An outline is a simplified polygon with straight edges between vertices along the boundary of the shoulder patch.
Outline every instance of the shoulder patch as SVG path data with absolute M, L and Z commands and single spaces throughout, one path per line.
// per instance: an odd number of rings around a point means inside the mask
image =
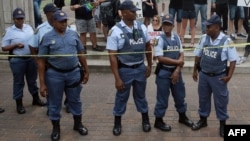
M 112 36 L 111 35 L 113 31 L 113 29 L 110 29 L 108 33 L 108 36 Z

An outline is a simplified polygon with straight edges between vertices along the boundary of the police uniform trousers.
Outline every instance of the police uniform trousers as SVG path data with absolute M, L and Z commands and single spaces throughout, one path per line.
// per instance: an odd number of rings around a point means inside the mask
M 81 69 L 77 68 L 72 71 L 68 72 L 59 72 L 51 68 L 49 68 L 46 72 L 46 83 L 48 91 L 49 97 L 48 95 L 49 106 L 48 104 L 49 112 L 49 116 L 50 120 L 58 120 L 62 117 L 60 112 L 62 107 L 62 103 L 64 90 L 67 98 L 67 105 L 73 115 L 81 115 L 82 113 L 82 103 L 80 98 L 80 94 L 82 89 L 82 85 L 80 84 L 74 87 L 68 87 L 75 83 L 80 81 L 80 70 Z
M 155 117 L 164 117 L 166 110 L 168 107 L 168 102 L 170 93 L 170 89 L 175 103 L 175 107 L 177 111 L 178 112 L 182 113 L 186 112 L 187 106 L 187 105 L 185 102 L 185 89 L 184 84 L 181 73 L 180 71 L 179 75 L 179 79 L 177 83 L 176 84 L 172 84 L 171 79 L 172 71 L 166 70 L 161 69 L 158 74 L 157 73 L 155 84 L 156 82 L 157 88 L 157 101 L 155 107 L 154 113 Z
M 38 93 L 38 89 L 36 79 L 37 81 L 37 65 L 34 59 L 30 57 L 12 57 L 9 61 L 10 66 L 13 76 L 13 84 L 14 82 L 13 89 L 13 99 L 19 99 L 23 97 L 23 91 L 25 84 L 24 78 L 26 78 L 27 86 L 28 84 L 28 89 L 31 95 L 36 94 Z
M 227 85 L 224 81 L 218 79 L 225 76 L 226 75 L 225 73 L 220 75 L 214 76 L 212 76 L 212 77 L 208 75 L 203 73 L 204 72 L 199 72 L 198 95 L 199 93 L 199 112 L 200 116 L 207 117 L 208 117 L 211 111 L 211 97 L 213 92 L 213 94 L 214 102 L 216 114 L 218 119 L 220 120 L 224 120 L 228 119 L 227 108 L 228 103 L 229 99 L 229 94 L 228 90 Z
M 116 116 L 120 116 L 124 114 L 126 110 L 127 101 L 128 101 L 130 93 L 131 87 L 133 87 L 132 91 L 135 104 L 138 112 L 144 113 L 148 112 L 148 104 L 145 95 L 146 83 L 146 79 L 145 75 L 146 71 L 146 66 L 143 64 L 135 68 L 129 68 L 123 67 L 119 69 L 119 73 L 120 77 L 122 80 L 125 87 L 122 91 L 117 91 L 115 99 L 115 103 L 113 111 L 113 114 Z

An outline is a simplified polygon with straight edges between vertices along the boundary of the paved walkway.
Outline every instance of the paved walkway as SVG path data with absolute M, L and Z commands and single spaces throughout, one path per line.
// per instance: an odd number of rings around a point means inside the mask
M 83 107 L 84 111 L 83 116 L 83 123 L 89 130 L 89 134 L 86 136 L 80 136 L 77 132 L 73 131 L 73 122 L 72 115 L 65 112 L 65 109 L 62 110 L 61 129 L 61 141 L 77 140 L 100 141 L 152 141 L 224 141 L 218 134 L 218 129 L 219 125 L 215 115 L 214 107 L 212 107 L 212 111 L 210 116 L 208 119 L 208 127 L 205 128 L 198 131 L 193 131 L 189 128 L 178 123 L 178 114 L 175 110 L 172 96 L 169 101 L 169 107 L 164 118 L 165 121 L 172 126 L 172 132 L 163 132 L 154 128 L 148 133 L 144 133 L 141 128 L 141 116 L 136 110 L 135 105 L 131 96 L 128 103 L 126 112 L 122 119 L 123 129 L 121 136 L 116 137 L 112 135 L 113 121 L 112 109 L 114 104 L 115 89 L 114 86 L 114 76 L 110 73 L 91 73 L 89 83 L 85 85 L 81 96 L 83 103 Z M 1 99 L 0 106 L 6 110 L 4 113 L 0 114 L 0 141 L 49 141 L 52 126 L 46 114 L 46 108 L 33 106 L 31 104 L 32 99 L 25 87 L 23 102 L 26 109 L 26 114 L 22 115 L 17 114 L 15 107 L 15 102 L 12 98 L 12 77 L 11 73 L 6 73 L 0 72 L 0 88 L 1 92 L 0 99 Z M 232 124 L 250 124 L 250 114 L 249 103 L 250 99 L 249 90 L 249 74 L 244 75 L 240 74 L 235 74 L 229 84 L 230 98 L 229 106 L 228 107 L 230 118 L 227 123 Z M 187 115 L 196 122 L 199 118 L 197 111 L 198 106 L 197 85 L 192 79 L 190 74 L 184 74 L 184 78 L 186 86 L 186 99 L 188 106 Z M 147 97 L 149 105 L 149 112 L 151 124 L 153 128 L 154 121 L 153 111 L 154 111 L 156 87 L 154 82 L 155 78 L 155 75 L 151 75 L 148 80 L 147 89 Z

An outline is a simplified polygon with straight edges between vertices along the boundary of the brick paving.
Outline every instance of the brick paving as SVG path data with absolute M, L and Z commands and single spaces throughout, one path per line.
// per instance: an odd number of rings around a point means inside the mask
M 83 102 L 83 107 L 84 111 L 83 116 L 83 123 L 89 130 L 89 134 L 86 136 L 80 136 L 77 131 L 73 131 L 73 122 L 72 115 L 65 112 L 65 109 L 62 109 L 61 129 L 61 141 L 75 140 L 102 141 L 124 141 L 193 141 L 224 141 L 218 134 L 219 121 L 217 121 L 215 114 L 214 107 L 212 107 L 212 111 L 210 116 L 208 119 L 209 126 L 198 131 L 193 131 L 189 128 L 178 123 L 178 114 L 175 109 L 172 97 L 169 100 L 169 107 L 164 118 L 165 121 L 172 126 L 172 132 L 163 132 L 153 128 L 154 120 L 153 112 L 156 99 L 156 87 L 154 82 L 155 78 L 153 74 L 149 77 L 147 87 L 147 97 L 149 105 L 149 112 L 152 129 L 150 133 L 143 133 L 141 125 L 141 115 L 136 110 L 134 102 L 131 95 L 128 103 L 126 112 L 122 119 L 123 131 L 121 135 L 117 137 L 112 135 L 113 121 L 112 109 L 113 107 L 115 93 L 114 82 L 114 78 L 111 72 L 109 73 L 91 73 L 89 82 L 84 86 L 81 97 Z M 8 73 L 0 72 L 0 76 L 1 80 L 0 85 L 1 92 L 0 93 L 0 107 L 4 108 L 6 111 L 0 115 L 0 141 L 46 141 L 50 140 L 50 135 L 52 126 L 46 114 L 46 107 L 38 107 L 31 104 L 32 98 L 25 87 L 23 100 L 26 110 L 26 114 L 22 115 L 17 114 L 14 100 L 12 98 L 12 74 Z M 229 83 L 230 99 L 228 109 L 230 117 L 227 123 L 230 124 L 250 124 L 250 111 L 249 106 L 250 97 L 249 93 L 250 89 L 248 83 L 250 74 L 235 74 Z M 186 86 L 186 99 L 188 106 L 187 115 L 196 122 L 199 118 L 197 112 L 198 106 L 197 83 L 192 80 L 190 72 L 183 74 Z

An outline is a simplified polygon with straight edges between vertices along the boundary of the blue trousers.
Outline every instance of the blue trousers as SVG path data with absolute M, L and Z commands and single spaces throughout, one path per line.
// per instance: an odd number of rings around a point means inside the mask
M 179 74 L 179 80 L 176 84 L 172 84 L 170 78 L 172 74 L 172 72 L 165 70 L 161 69 L 156 77 L 156 81 L 155 82 L 157 86 L 157 101 L 155 107 L 154 113 L 155 117 L 164 117 L 166 110 L 168 107 L 168 103 L 170 92 L 171 91 L 175 104 L 175 109 L 176 107 L 177 112 L 183 113 L 186 112 L 187 106 L 186 102 L 185 101 L 185 88 L 181 72 Z
M 228 119 L 227 108 L 228 103 L 229 99 L 229 94 L 228 90 L 227 85 L 224 81 L 218 79 L 224 76 L 226 75 L 224 74 L 220 75 L 212 77 L 211 77 L 207 75 L 202 72 L 200 72 L 199 75 L 198 91 L 199 97 L 199 112 L 200 116 L 207 117 L 208 117 L 211 111 L 211 97 L 213 92 L 213 94 L 214 102 L 216 114 L 218 119 L 220 120 L 224 120 Z
M 141 65 L 137 68 L 133 69 L 134 68 L 120 68 L 119 70 L 119 74 L 125 86 L 125 87 L 122 91 L 118 91 L 116 92 L 115 103 L 113 110 L 113 114 L 116 116 L 120 116 L 124 114 L 126 110 L 127 101 L 128 101 L 130 93 L 131 87 L 133 87 L 133 89 L 132 91 L 135 104 L 138 112 L 139 112 L 143 113 L 148 112 L 148 105 L 145 94 L 146 86 L 146 79 L 145 75 L 146 69 L 145 64 Z
M 52 69 L 48 69 L 46 72 L 46 83 L 48 91 L 49 97 L 48 95 L 49 106 L 48 104 L 49 112 L 49 116 L 50 120 L 59 120 L 61 117 L 61 113 L 60 113 L 62 105 L 63 96 L 64 90 L 67 98 L 67 105 L 73 115 L 81 115 L 82 113 L 82 103 L 80 98 L 80 94 L 82 89 L 82 85 L 80 84 L 73 88 L 66 87 L 74 83 L 79 81 L 80 79 L 80 70 L 81 69 L 77 68 L 75 70 L 66 73 L 58 72 Z
M 10 59 L 9 63 L 13 76 L 13 95 L 13 99 L 19 99 L 23 97 L 23 90 L 25 85 L 25 81 L 24 78 L 26 78 L 27 86 L 28 84 L 28 89 L 31 95 L 36 94 L 38 93 L 37 78 L 37 65 L 33 58 L 26 59 L 19 57 L 21 58 L 19 58 L 14 57 Z

